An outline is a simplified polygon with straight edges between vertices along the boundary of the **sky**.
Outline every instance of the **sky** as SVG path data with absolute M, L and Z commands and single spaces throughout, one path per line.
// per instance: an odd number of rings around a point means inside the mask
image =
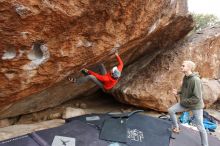
M 198 13 L 207 14 L 213 14 L 219 18 L 220 20 L 220 0 L 188 0 L 188 8 L 190 12 Z

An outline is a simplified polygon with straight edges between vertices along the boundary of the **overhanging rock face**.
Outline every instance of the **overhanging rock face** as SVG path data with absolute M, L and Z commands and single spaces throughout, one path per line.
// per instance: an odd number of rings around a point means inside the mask
M 120 1 L 98 0 L 75 0 L 71 1 L 29 0 L 0 0 L 0 9 L 1 13 L 0 18 L 0 54 L 1 60 L 0 64 L 1 68 L 0 73 L 0 118 L 4 118 L 41 110 L 58 105 L 70 99 L 78 96 L 86 92 L 95 85 L 89 84 L 78 86 L 69 83 L 66 79 L 67 75 L 79 76 L 79 70 L 84 67 L 90 68 L 105 60 L 105 65 L 109 68 L 116 64 L 111 60 L 115 58 L 109 55 L 110 50 L 115 46 L 120 46 L 119 51 L 125 64 L 130 64 L 145 54 L 149 54 L 157 50 L 164 50 L 177 41 L 185 36 L 192 28 L 192 18 L 187 15 L 187 6 L 186 0 L 182 1 L 178 0 L 156 0 L 152 1 L 144 0 L 133 0 L 129 1 L 125 0 Z
M 204 97 L 206 106 L 209 106 L 215 102 L 220 96 L 220 68 L 219 64 L 220 60 L 220 27 L 216 26 L 197 33 L 187 38 L 183 41 L 176 44 L 173 49 L 171 49 L 160 54 L 155 58 L 148 64 L 149 60 L 148 57 L 143 57 L 139 60 L 129 66 L 125 71 L 126 76 L 122 78 L 118 85 L 115 94 L 116 97 L 119 101 L 145 108 L 150 108 L 159 111 L 166 111 L 169 107 L 177 102 L 177 100 L 172 94 L 172 89 L 174 88 L 178 89 L 181 85 L 181 83 L 183 76 L 180 69 L 181 65 L 184 60 L 191 60 L 197 64 L 197 70 L 202 78 L 204 91 Z

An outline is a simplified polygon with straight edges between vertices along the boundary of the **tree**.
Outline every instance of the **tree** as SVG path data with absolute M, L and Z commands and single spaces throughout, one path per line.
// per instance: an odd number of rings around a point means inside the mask
M 197 14 L 193 13 L 192 15 L 195 22 L 196 23 L 195 27 L 195 31 L 198 31 L 206 27 L 207 27 L 220 24 L 220 21 L 219 20 L 215 15 L 211 14 Z

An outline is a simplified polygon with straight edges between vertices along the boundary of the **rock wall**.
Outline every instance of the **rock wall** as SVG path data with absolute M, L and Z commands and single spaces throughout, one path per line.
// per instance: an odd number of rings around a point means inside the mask
M 187 13 L 186 0 L 182 1 L 178 0 L 156 0 L 152 1 L 146 0 L 123 0 L 119 1 L 99 0 L 68 0 L 64 1 L 54 0 L 0 0 L 0 23 L 0 54 L 1 60 L 0 64 L 1 68 L 0 73 L 0 118 L 9 117 L 41 110 L 58 105 L 70 99 L 89 92 L 94 86 L 93 84 L 88 84 L 77 86 L 70 83 L 66 80 L 67 75 L 71 75 L 75 77 L 79 77 L 79 70 L 84 67 L 94 69 L 98 63 L 104 62 L 108 69 L 115 64 L 114 57 L 109 55 L 112 48 L 119 45 L 120 55 L 127 66 L 145 54 L 150 54 L 155 51 L 167 49 L 168 47 L 182 38 L 192 29 L 193 25 L 192 19 Z
M 216 26 L 202 31 L 194 34 L 182 41 L 178 43 L 171 49 L 159 54 L 157 53 L 151 53 L 157 57 L 151 60 L 147 57 L 143 57 L 128 67 L 125 71 L 126 76 L 122 78 L 117 87 L 115 95 L 118 100 L 126 103 L 145 108 L 150 108 L 159 111 L 166 111 L 172 104 L 176 103 L 178 99 L 175 98 L 172 94 L 172 88 L 180 88 L 183 75 L 180 69 L 181 65 L 184 60 L 191 60 L 197 64 L 197 70 L 203 79 L 204 95 L 204 99 L 207 107 L 214 103 L 218 99 L 220 98 L 220 68 L 219 64 L 220 60 L 220 27 Z

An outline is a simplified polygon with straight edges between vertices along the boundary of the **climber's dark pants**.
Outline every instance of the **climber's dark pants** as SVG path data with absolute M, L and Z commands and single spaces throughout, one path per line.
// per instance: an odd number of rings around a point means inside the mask
M 95 76 L 91 75 L 86 75 L 86 76 L 78 78 L 76 81 L 78 84 L 81 84 L 90 80 L 91 81 L 95 83 L 97 85 L 105 92 L 104 86 L 103 83 L 98 80 Z M 102 75 L 105 75 L 107 72 L 105 66 L 102 64 L 101 63 L 99 69 Z

